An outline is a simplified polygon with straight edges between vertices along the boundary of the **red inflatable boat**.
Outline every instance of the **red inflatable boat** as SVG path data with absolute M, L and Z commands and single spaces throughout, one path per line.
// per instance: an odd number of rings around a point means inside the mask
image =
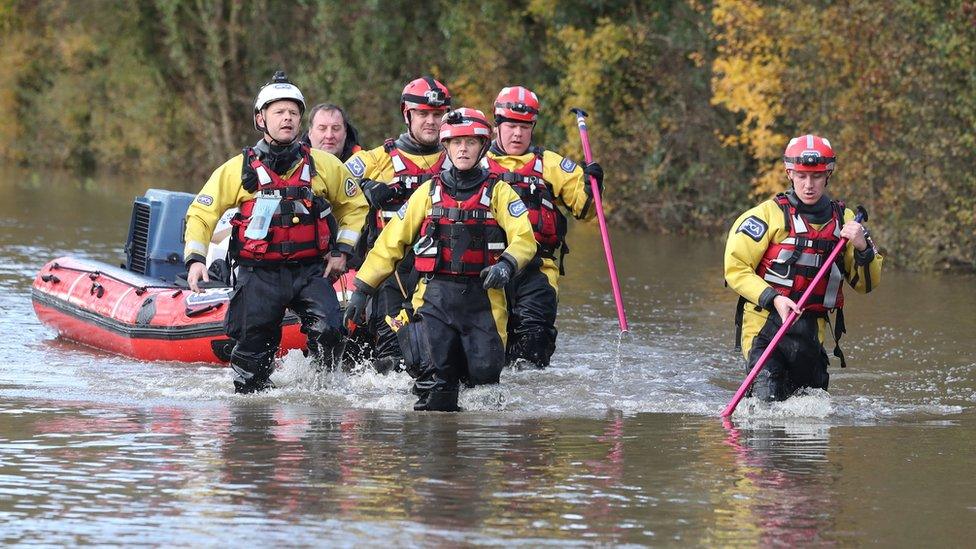
M 32 297 L 35 312 L 42 323 L 55 329 L 62 337 L 111 352 L 144 360 L 199 362 L 227 362 L 234 342 L 224 334 L 223 323 L 231 293 L 230 286 L 211 287 L 196 295 L 177 283 L 186 270 L 183 264 L 183 217 L 196 195 L 150 188 L 144 196 L 136 197 L 131 215 L 129 232 L 124 249 L 126 258 L 123 268 L 98 261 L 74 257 L 62 257 L 47 263 L 33 280 Z M 208 266 L 225 257 L 230 233 L 230 209 L 217 225 L 209 251 Z M 299 318 L 290 312 L 284 317 L 281 353 L 306 346 L 305 336 L 299 332 Z M 341 304 L 351 293 L 354 273 L 348 273 L 334 284 Z
M 49 262 L 38 273 L 32 286 L 32 298 L 35 311 L 41 322 L 55 329 L 62 337 L 97 348 L 142 360 L 197 362 L 227 362 L 233 342 L 224 333 L 223 322 L 230 296 L 231 287 L 209 288 L 198 294 L 171 284 L 101 262 L 73 257 L 64 257 Z M 299 319 L 289 311 L 284 320 L 281 352 L 304 347 L 305 337 L 299 330 Z M 348 274 L 334 284 L 341 300 L 345 298 L 345 288 L 351 288 L 352 275 Z

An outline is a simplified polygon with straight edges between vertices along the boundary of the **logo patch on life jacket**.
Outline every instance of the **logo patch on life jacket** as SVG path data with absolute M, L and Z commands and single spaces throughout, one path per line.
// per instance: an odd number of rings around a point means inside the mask
M 358 157 L 354 157 L 346 162 L 346 166 L 349 170 L 355 177 L 360 178 L 364 175 L 366 167 L 364 161 Z
M 201 194 L 197 196 L 196 201 L 201 204 L 208 207 L 212 205 L 214 200 L 212 196 Z
M 407 208 L 407 203 L 404 203 L 396 213 L 396 214 L 402 221 L 405 217 L 405 215 Z
M 508 210 L 510 214 L 514 217 L 519 217 L 527 212 L 527 207 L 521 199 L 516 199 L 511 202 L 508 206 Z
M 356 182 L 351 178 L 346 178 L 344 185 L 344 189 L 345 193 L 348 197 L 352 197 L 356 195 L 358 190 L 358 186 Z
M 576 169 L 577 165 L 574 161 L 568 158 L 564 158 L 560 164 L 560 168 L 567 173 L 572 173 Z
M 739 233 L 744 233 L 758 243 L 766 232 L 769 226 L 766 223 L 755 216 L 748 216 L 740 225 L 736 232 Z

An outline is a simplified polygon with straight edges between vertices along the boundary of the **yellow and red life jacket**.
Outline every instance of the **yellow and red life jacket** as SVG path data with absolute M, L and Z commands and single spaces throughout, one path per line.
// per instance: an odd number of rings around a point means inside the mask
M 491 210 L 491 196 L 498 177 L 492 173 L 472 196 L 460 202 L 448 195 L 439 176 L 435 176 L 430 186 L 431 208 L 421 226 L 420 237 L 414 247 L 416 271 L 423 273 L 472 276 L 478 276 L 481 270 L 497 262 L 508 244 L 504 232 L 497 222 Z
M 564 243 L 567 226 L 566 219 L 555 204 L 555 196 L 550 185 L 543 177 L 543 157 L 539 152 L 535 152 L 534 158 L 515 171 L 509 171 L 493 159 L 488 158 L 489 170 L 497 174 L 500 180 L 510 184 L 525 204 L 528 211 L 528 216 L 536 241 L 540 244 L 544 254 L 551 255 Z
M 434 164 L 428 168 L 422 168 L 401 153 L 395 144 L 395 140 L 391 138 L 384 141 L 384 150 L 390 155 L 394 172 L 394 176 L 388 184 L 403 189 L 402 195 L 389 201 L 385 209 L 376 212 L 376 223 L 377 229 L 382 229 L 419 186 L 430 179 L 441 170 L 444 158 L 443 152 Z
M 313 195 L 311 180 L 315 173 L 314 165 L 307 146 L 302 145 L 302 157 L 290 177 L 284 179 L 264 164 L 252 148 L 244 149 L 245 161 L 254 174 L 244 174 L 257 177 L 257 190 L 254 197 L 242 203 L 238 212 L 231 221 L 233 226 L 231 252 L 236 259 L 266 262 L 303 260 L 323 256 L 330 248 L 336 229 L 336 223 L 330 203 L 322 197 Z M 251 224 L 257 198 L 280 198 L 270 223 L 266 237 L 259 239 L 246 237 L 247 228 Z
M 761 260 L 756 272 L 778 292 L 794 301 L 798 301 L 840 239 L 840 231 L 843 226 L 844 204 L 837 201 L 831 201 L 832 218 L 818 229 L 811 225 L 783 193 L 774 199 L 784 212 L 789 236 L 781 242 L 770 245 Z M 822 313 L 843 307 L 843 254 L 831 265 L 829 275 L 822 278 L 813 291 L 805 307 L 805 312 Z

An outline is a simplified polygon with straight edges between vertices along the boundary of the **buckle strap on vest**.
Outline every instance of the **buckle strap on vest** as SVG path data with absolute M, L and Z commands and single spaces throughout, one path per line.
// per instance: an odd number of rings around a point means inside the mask
M 272 243 L 268 244 L 267 249 L 265 253 L 279 253 L 282 255 L 289 255 L 301 251 L 318 248 L 317 242 L 283 242 L 281 243 Z
M 542 178 L 536 175 L 527 175 L 509 171 L 503 173 L 498 176 L 500 180 L 511 184 L 526 183 L 530 185 L 538 185 L 544 182 Z
M 280 198 L 290 200 L 312 200 L 314 197 L 314 193 L 311 187 L 306 185 L 300 186 L 293 186 L 276 189 L 263 189 L 258 191 L 262 197 Z
M 276 215 L 271 217 L 270 226 L 275 227 L 282 227 L 286 228 L 299 225 L 312 223 L 316 220 L 316 216 L 311 214 L 289 214 L 285 215 Z
M 453 222 L 463 222 L 469 220 L 485 220 L 495 218 L 490 210 L 467 210 L 455 207 L 446 207 L 438 205 L 431 208 L 430 216 L 436 219 L 441 218 L 445 218 Z

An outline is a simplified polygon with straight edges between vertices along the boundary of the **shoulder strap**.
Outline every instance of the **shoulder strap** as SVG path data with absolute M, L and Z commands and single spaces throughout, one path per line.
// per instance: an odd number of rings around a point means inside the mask
M 485 187 L 483 192 L 486 197 L 490 200 L 495 186 L 499 180 L 498 174 L 489 171 L 489 174 L 484 185 Z
M 308 166 L 309 170 L 310 181 L 317 175 L 317 171 L 315 167 L 313 156 L 312 156 L 310 147 L 303 144 L 302 150 L 305 160 L 306 165 Z
M 832 200 L 831 203 L 836 218 L 841 226 L 844 224 L 844 215 L 846 208 L 845 202 L 838 200 Z
M 249 146 L 242 149 L 243 156 L 241 182 L 243 188 L 251 193 L 256 192 L 259 186 L 259 182 L 257 174 L 252 164 L 257 155 L 252 147 Z
M 795 232 L 793 229 L 791 211 L 792 207 L 787 196 L 783 193 L 778 193 L 773 200 L 778 204 L 784 215 L 784 227 L 791 233 Z

